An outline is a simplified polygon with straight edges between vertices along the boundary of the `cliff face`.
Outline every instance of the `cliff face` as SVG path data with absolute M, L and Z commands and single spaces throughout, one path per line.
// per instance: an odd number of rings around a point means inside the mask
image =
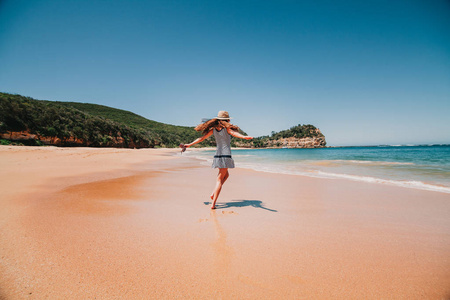
M 75 147 L 79 146 L 80 147 L 91 146 L 92 143 L 79 138 L 73 137 L 73 136 L 61 139 L 57 137 L 49 137 L 31 133 L 28 131 L 10 131 L 12 132 L 0 133 L 0 139 L 4 139 L 12 141 L 17 142 L 38 141 L 45 145 L 64 146 Z M 137 143 L 132 141 L 128 142 L 122 137 L 114 137 L 109 140 L 103 146 L 107 147 L 126 148 L 147 148 L 152 146 L 145 142 Z
M 290 137 L 288 138 L 276 140 L 271 140 L 267 142 L 267 147 L 278 148 L 286 148 L 284 147 L 291 148 L 321 148 L 326 146 L 326 142 L 324 137 L 314 137 L 300 138 Z

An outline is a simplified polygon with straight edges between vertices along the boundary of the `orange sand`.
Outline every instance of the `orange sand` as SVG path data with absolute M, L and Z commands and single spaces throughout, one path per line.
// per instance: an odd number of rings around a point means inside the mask
M 62 299 L 218 298 L 265 299 L 293 298 L 374 299 L 441 299 L 450 297 L 450 196 L 446 194 L 373 184 L 263 173 L 240 169 L 233 169 L 219 199 L 217 210 L 210 212 L 208 196 L 213 187 L 216 171 L 201 165 L 195 160 L 173 155 L 178 150 L 150 149 L 146 150 L 1 146 L 0 154 L 0 298 L 11 299 L 33 298 Z

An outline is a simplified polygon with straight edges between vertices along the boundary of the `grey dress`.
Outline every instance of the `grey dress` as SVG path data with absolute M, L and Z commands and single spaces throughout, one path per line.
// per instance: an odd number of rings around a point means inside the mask
M 220 131 L 213 129 L 217 147 L 216 153 L 213 160 L 212 167 L 215 168 L 234 168 L 234 161 L 231 155 L 231 148 L 230 144 L 231 138 L 226 129 L 227 128 L 222 128 Z

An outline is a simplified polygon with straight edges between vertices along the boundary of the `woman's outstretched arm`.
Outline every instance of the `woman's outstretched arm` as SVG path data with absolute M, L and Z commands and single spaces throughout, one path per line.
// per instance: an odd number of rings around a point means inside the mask
M 195 144 L 199 143 L 208 138 L 213 134 L 213 130 L 210 130 L 208 133 L 199 138 L 198 138 L 191 143 L 187 144 L 184 144 L 185 147 L 189 147 Z
M 229 134 L 235 137 L 243 139 L 250 140 L 254 138 L 250 136 L 245 136 L 241 134 L 240 133 L 228 128 L 227 131 Z

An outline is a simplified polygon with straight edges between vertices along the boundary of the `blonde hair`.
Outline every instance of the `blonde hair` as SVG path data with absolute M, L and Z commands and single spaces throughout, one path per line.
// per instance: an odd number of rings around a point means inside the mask
M 203 135 L 207 134 L 212 128 L 220 127 L 222 128 L 231 129 L 237 131 L 239 131 L 239 127 L 230 123 L 229 122 L 224 120 L 220 120 L 216 118 L 215 118 L 198 125 L 194 128 L 195 130 L 200 132 L 201 131 Z

